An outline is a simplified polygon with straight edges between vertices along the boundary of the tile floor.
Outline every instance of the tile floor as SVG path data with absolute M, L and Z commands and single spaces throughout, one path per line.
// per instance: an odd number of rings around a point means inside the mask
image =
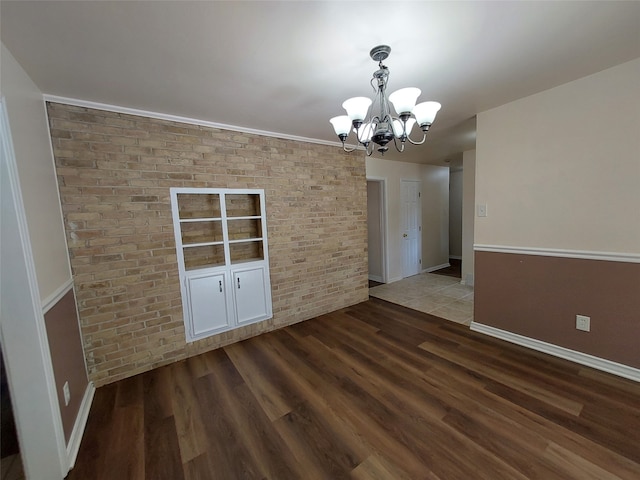
M 370 296 L 378 298 L 465 325 L 470 325 L 473 318 L 473 302 L 474 298 L 473 287 L 460 284 L 460 279 L 429 273 L 423 273 L 392 283 L 380 285 L 369 289 Z

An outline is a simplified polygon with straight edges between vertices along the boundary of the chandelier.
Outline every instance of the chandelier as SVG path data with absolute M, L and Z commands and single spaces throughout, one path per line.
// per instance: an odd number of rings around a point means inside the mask
M 420 145 L 424 143 L 427 132 L 441 107 L 440 103 L 432 101 L 415 104 L 422 90 L 413 87 L 403 88 L 392 93 L 387 98 L 386 89 L 389 76 L 389 68 L 381 63 L 390 55 L 391 47 L 381 44 L 370 51 L 371 58 L 378 63 L 379 69 L 373 73 L 371 85 L 375 93 L 374 101 L 367 97 L 354 97 L 346 100 L 342 105 L 348 115 L 337 116 L 329 120 L 341 141 L 344 151 L 349 152 L 353 151 L 357 147 L 349 148 L 344 144 L 351 130 L 355 131 L 357 142 L 365 148 L 367 156 L 371 155 L 375 149 L 383 155 L 389 148 L 388 144 L 392 141 L 398 152 L 403 152 L 407 141 L 415 145 Z M 422 139 L 418 141 L 413 140 L 410 136 L 412 129 L 417 124 L 422 131 Z M 397 117 L 392 116 L 389 103 L 393 104 Z M 373 102 L 375 106 L 368 115 L 369 109 Z

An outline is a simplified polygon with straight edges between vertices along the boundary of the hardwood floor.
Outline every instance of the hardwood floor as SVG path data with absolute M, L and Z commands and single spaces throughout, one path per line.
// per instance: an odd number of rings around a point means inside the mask
M 431 273 L 440 275 L 449 276 L 455 278 L 461 278 L 461 268 L 462 260 L 450 258 L 449 260 L 450 266 L 431 272 Z
M 208 479 L 456 479 L 640 479 L 640 385 L 472 332 L 468 328 L 373 298 L 366 302 L 97 389 L 76 465 L 67 479 Z

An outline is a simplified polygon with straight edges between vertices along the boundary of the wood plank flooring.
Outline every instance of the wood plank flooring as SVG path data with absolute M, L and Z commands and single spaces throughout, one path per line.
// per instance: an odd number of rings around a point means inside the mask
M 431 479 L 435 480 L 500 479 L 640 479 L 640 384 L 628 381 L 471 332 L 468 328 L 373 298 L 363 303 L 97 389 L 77 461 L 67 479 L 129 480 L 338 479 Z

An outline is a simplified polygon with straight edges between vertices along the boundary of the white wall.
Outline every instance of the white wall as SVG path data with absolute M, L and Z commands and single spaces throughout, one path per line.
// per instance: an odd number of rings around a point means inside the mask
M 462 226 L 463 180 L 463 171 L 459 169 L 450 169 L 449 202 L 449 258 L 462 258 Z
M 1 93 L 5 99 L 26 214 L 41 300 L 47 299 L 70 280 L 71 276 L 61 210 L 45 109 L 42 93 L 27 75 L 8 50 L 2 45 L 0 83 Z
M 640 58 L 609 69 L 479 114 L 477 120 L 477 154 L 476 203 L 487 203 L 488 217 L 475 219 L 475 244 L 564 249 L 624 253 L 640 253 Z
M 427 270 L 450 263 L 449 262 L 449 168 L 430 165 L 422 165 L 422 225 L 423 235 L 422 266 L 423 270 Z
M 474 238 L 475 202 L 476 153 L 474 150 L 463 152 L 463 194 L 462 217 L 462 283 L 469 285 L 474 285 L 474 254 L 473 250 Z
M 367 178 L 382 178 L 386 180 L 387 216 L 387 240 L 388 282 L 396 281 L 402 279 L 402 242 L 400 190 L 401 186 L 401 180 L 417 180 L 422 182 L 422 268 L 448 263 L 448 189 L 449 177 L 448 168 L 379 159 L 368 157 L 366 161 L 366 172 Z

